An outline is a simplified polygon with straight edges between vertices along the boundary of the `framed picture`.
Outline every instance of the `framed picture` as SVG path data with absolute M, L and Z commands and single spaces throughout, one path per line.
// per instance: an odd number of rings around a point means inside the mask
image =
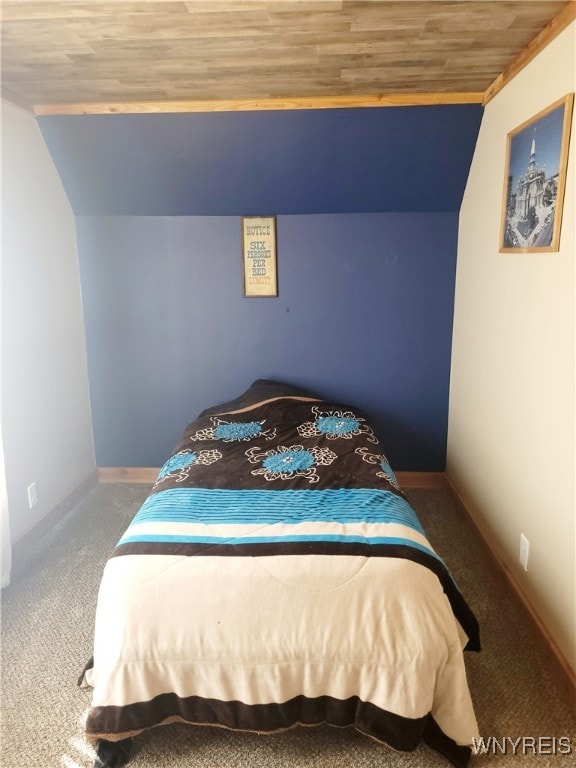
M 500 239 L 500 252 L 516 252 L 521 253 L 558 251 L 559 247 L 571 121 L 574 94 L 568 94 L 510 132 L 507 137 L 506 160 Z
M 242 217 L 242 239 L 244 294 L 247 297 L 278 297 L 277 272 L 276 235 L 276 220 L 274 216 L 267 217 Z

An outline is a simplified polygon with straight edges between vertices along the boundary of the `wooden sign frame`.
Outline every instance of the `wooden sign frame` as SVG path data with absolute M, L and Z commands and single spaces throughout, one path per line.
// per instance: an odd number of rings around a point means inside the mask
M 244 297 L 278 297 L 276 238 L 276 216 L 260 216 L 258 217 L 242 217 L 242 248 Z

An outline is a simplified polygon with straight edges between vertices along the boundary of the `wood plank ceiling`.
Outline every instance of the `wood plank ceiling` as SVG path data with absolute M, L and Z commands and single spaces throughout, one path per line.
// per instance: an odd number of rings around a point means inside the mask
M 2 96 L 40 114 L 149 111 L 182 111 L 201 108 L 212 109 L 355 105 L 405 103 L 481 102 L 497 91 L 499 83 L 525 62 L 542 41 L 546 42 L 574 18 L 574 0 L 470 0 L 421 2 L 417 0 L 142 0 L 135 2 L 110 0 L 2 0 Z

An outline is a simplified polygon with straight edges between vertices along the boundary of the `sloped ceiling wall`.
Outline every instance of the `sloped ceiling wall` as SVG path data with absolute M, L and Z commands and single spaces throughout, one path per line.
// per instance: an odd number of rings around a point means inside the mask
M 60 174 L 76 215 L 206 216 L 390 212 L 451 212 L 459 210 L 482 115 L 480 105 L 446 105 L 413 107 L 209 113 L 70 116 L 39 117 L 39 125 Z

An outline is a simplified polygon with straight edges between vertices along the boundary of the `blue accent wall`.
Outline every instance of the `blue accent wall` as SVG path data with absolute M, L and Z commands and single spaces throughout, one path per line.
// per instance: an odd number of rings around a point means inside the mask
M 281 379 L 363 408 L 372 416 L 394 470 L 439 471 L 444 470 L 458 215 L 451 213 L 281 215 L 277 221 L 279 297 L 264 299 L 243 297 L 240 217 L 194 217 L 78 216 L 77 226 L 95 444 L 98 466 L 159 466 L 164 462 L 186 424 L 204 408 L 237 396 L 257 378 Z
M 445 459 L 458 214 L 483 113 L 480 105 L 438 105 L 393 108 L 39 117 L 38 122 L 76 215 L 94 433 L 98 466 L 158 466 L 166 459 L 185 425 L 206 407 L 236 397 L 258 377 L 284 380 L 360 406 L 373 417 L 394 470 L 443 471 Z M 241 216 L 274 214 L 277 218 L 279 298 L 244 299 L 241 263 Z

